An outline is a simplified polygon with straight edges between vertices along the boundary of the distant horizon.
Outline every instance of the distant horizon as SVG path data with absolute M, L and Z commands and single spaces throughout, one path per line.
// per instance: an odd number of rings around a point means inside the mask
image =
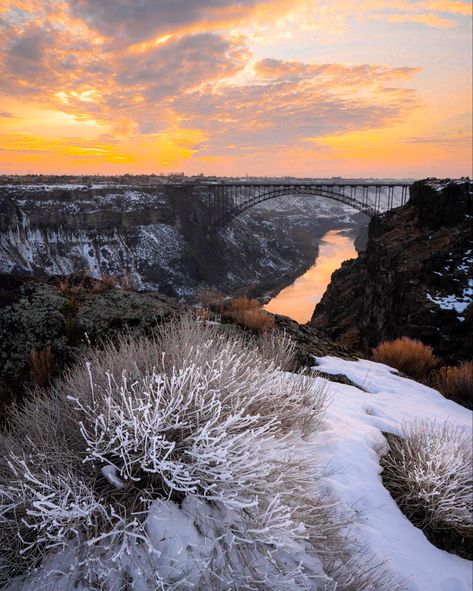
M 69 177 L 73 178 L 94 177 L 102 178 L 131 177 L 147 177 L 166 178 L 174 176 L 188 178 L 197 178 L 201 177 L 205 179 L 209 178 L 228 179 L 276 179 L 315 180 L 378 180 L 380 179 L 398 181 L 396 180 L 411 181 L 426 180 L 430 178 L 440 180 L 448 179 L 457 180 L 464 178 L 469 179 L 467 176 L 457 177 L 445 177 L 441 179 L 438 177 L 427 177 L 423 178 L 405 177 L 375 176 L 342 176 L 338 175 L 326 176 L 302 176 L 286 174 L 281 176 L 275 175 L 251 175 L 243 174 L 237 175 L 211 174 L 195 173 L 197 174 L 176 173 L 171 171 L 163 173 L 130 173 L 126 172 L 112 174 L 88 173 L 0 173 L 0 178 L 11 177 L 48 177 L 55 178 Z
M 384 6 L 374 0 L 220 0 L 189 0 L 185 4 L 171 0 L 44 0 L 33 3 L 22 0 L 0 0 L 0 174 L 106 174 L 151 174 L 182 169 L 187 175 L 230 176 L 265 174 L 269 176 L 384 178 L 456 178 L 473 175 L 472 136 L 472 8 L 469 0 L 396 0 Z

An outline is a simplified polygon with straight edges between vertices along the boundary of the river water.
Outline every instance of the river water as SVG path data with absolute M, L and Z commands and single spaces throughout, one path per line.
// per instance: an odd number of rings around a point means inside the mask
M 358 254 L 354 246 L 354 240 L 340 230 L 331 230 L 323 236 L 319 245 L 319 253 L 313 265 L 302 275 L 295 280 L 293 284 L 285 288 L 266 304 L 264 308 L 271 313 L 285 315 L 302 324 L 309 321 L 313 313 L 315 306 L 320 300 L 328 285 L 333 272 L 340 267 L 342 262 L 352 258 L 356 258 Z

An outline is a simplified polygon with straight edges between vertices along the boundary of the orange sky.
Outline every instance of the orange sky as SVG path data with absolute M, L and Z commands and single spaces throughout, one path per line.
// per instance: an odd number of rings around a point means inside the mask
M 0 173 L 154 173 L 176 171 L 224 175 L 262 175 L 411 177 L 472 175 L 471 129 L 471 2 L 463 0 L 393 0 L 386 4 L 372 0 L 239 0 L 157 0 L 0 0 Z

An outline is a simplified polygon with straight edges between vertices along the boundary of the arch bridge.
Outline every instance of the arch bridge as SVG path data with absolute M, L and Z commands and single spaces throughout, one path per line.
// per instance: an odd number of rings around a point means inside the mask
M 198 192 L 201 197 L 207 203 L 209 214 L 209 226 L 217 229 L 225 226 L 239 215 L 256 205 L 277 197 L 285 196 L 289 200 L 292 195 L 305 195 L 330 199 L 349 206 L 371 217 L 385 212 L 395 207 L 405 204 L 409 198 L 409 188 L 412 183 L 395 181 L 391 182 L 311 182 L 296 181 L 287 183 L 273 182 L 235 182 L 197 183 L 192 185 L 194 191 Z

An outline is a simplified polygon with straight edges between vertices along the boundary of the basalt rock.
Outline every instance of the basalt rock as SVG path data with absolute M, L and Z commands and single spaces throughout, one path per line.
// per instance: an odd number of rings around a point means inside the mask
M 367 249 L 356 259 L 347 261 L 334 274 L 326 292 L 314 312 L 310 324 L 328 335 L 330 339 L 368 354 L 379 342 L 405 336 L 417 339 L 433 347 L 435 353 L 448 363 L 473 358 L 473 208 L 472 183 L 467 180 L 455 181 L 430 179 L 413 183 L 409 203 L 370 221 Z
M 19 400 L 27 389 L 34 386 L 35 382 L 31 359 L 32 352 L 48 352 L 51 363 L 51 378 L 59 376 L 63 370 L 91 345 L 97 345 L 120 334 L 131 335 L 150 335 L 155 328 L 183 310 L 175 300 L 159 294 L 135 292 L 111 287 L 97 291 L 98 282 L 92 279 L 68 278 L 67 289 L 61 286 L 60 278 L 53 278 L 49 282 L 0 274 L 0 416 L 2 406 L 14 400 Z

